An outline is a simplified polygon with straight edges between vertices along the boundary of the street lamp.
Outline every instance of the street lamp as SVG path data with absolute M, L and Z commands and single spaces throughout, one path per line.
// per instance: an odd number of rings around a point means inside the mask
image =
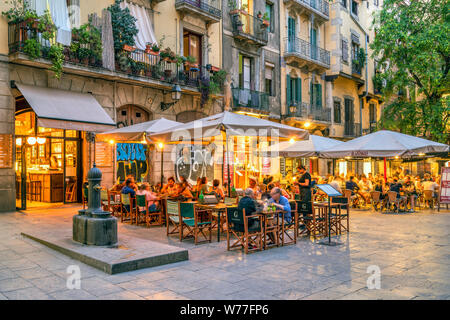
M 173 102 L 167 103 L 161 102 L 160 107 L 162 111 L 168 110 L 168 109 L 174 105 L 181 99 L 181 95 L 182 91 L 179 85 L 175 84 L 172 88 L 171 95 Z
M 297 106 L 295 104 L 291 104 L 293 105 L 290 105 L 289 110 L 291 115 L 296 113 L 297 109 Z
M 160 142 L 159 141 L 158 146 L 161 151 L 161 189 L 163 185 L 163 163 L 164 147 L 164 143 Z

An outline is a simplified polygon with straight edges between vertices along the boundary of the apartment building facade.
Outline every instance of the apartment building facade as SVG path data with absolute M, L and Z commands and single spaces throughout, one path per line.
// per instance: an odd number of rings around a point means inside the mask
M 166 148 L 163 153 L 155 146 L 142 144 L 122 145 L 136 158 L 128 159 L 129 166 L 126 170 L 120 164 L 114 146 L 104 142 L 94 143 L 91 133 L 161 118 L 185 122 L 223 111 L 222 96 L 212 95 L 202 102 L 201 82 L 222 68 L 222 2 L 218 0 L 126 0 L 119 5 L 127 8 L 137 20 L 136 25 L 139 31 L 133 48 L 113 48 L 111 14 L 105 9 L 114 4 L 114 0 L 69 0 L 65 2 L 49 0 L 30 0 L 29 5 L 41 16 L 50 8 L 51 19 L 57 28 L 56 39 L 46 40 L 36 24 L 21 20 L 12 21 L 4 16 L 0 18 L 0 134 L 2 159 L 0 166 L 0 211 L 10 211 L 37 202 L 75 202 L 81 200 L 84 178 L 94 161 L 103 173 L 103 185 L 112 186 L 118 178 L 129 174 L 153 182 L 159 181 L 161 174 L 161 154 L 167 154 L 164 158 L 164 177 L 173 176 L 175 169 L 169 155 L 170 149 Z M 89 22 L 100 30 L 103 52 L 99 60 L 73 55 L 70 46 L 82 40 L 73 38 L 73 31 Z M 178 55 L 194 57 L 196 64 L 187 67 L 174 61 L 163 61 L 162 55 L 151 54 L 149 44 L 158 41 L 161 52 L 166 48 Z M 59 79 L 55 77 L 50 51 L 55 42 L 63 44 L 62 72 Z M 98 119 L 90 119 L 71 112 L 83 105 L 90 111 L 96 109 Z M 0 12 L 11 8 L 2 0 Z M 39 49 L 34 57 L 29 56 L 33 48 Z M 172 99 L 175 90 L 180 100 Z M 89 49 L 92 43 L 79 47 Z M 64 109 L 57 113 L 55 107 Z

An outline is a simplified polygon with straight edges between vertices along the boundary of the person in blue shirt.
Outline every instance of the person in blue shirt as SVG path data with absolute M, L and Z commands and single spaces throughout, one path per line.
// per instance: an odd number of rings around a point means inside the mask
M 136 194 L 136 192 L 133 187 L 133 183 L 132 179 L 127 179 L 125 183 L 125 187 L 122 188 L 121 193 L 124 194 L 129 194 L 130 196 L 130 198 L 135 198 Z M 124 205 L 125 209 L 129 212 L 130 210 L 130 206 L 128 205 Z M 133 206 L 134 208 L 134 205 Z
M 346 189 L 351 190 L 353 195 L 358 192 L 360 188 L 356 182 L 354 180 L 354 176 L 350 176 L 350 180 L 346 182 Z
M 271 194 L 271 200 L 270 198 L 269 203 L 275 205 L 276 209 L 278 210 L 282 210 L 285 212 L 284 217 L 287 222 L 291 222 L 291 207 L 288 199 L 282 195 L 282 191 L 280 188 L 276 187 L 271 190 L 270 196 Z

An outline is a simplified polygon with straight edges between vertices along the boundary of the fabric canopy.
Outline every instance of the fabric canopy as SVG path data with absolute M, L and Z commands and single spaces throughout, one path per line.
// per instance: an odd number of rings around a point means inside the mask
M 315 135 L 310 135 L 308 140 L 301 141 L 297 141 L 293 143 L 288 141 L 273 145 L 270 149 L 271 152 L 278 152 L 279 156 L 286 157 L 306 157 L 319 156 L 321 152 L 325 150 L 344 143 L 344 142 L 337 140 Z
M 32 86 L 16 83 L 17 87 L 20 91 L 37 116 L 39 126 L 60 129 L 67 129 L 83 131 L 101 132 L 109 130 L 116 124 L 91 94 L 80 93 L 57 89 Z
M 297 140 L 308 139 L 309 135 L 308 131 L 274 122 L 249 116 L 227 112 L 218 114 L 184 124 L 159 133 L 150 135 L 150 140 L 157 141 L 171 142 L 189 139 L 200 140 L 202 138 L 219 136 L 224 130 L 228 136 L 268 136 L 289 139 L 293 138 Z
M 129 8 L 131 15 L 137 19 L 136 26 L 139 31 L 135 38 L 135 46 L 139 49 L 143 50 L 146 49 L 146 43 L 157 43 L 156 38 L 153 29 L 151 21 L 147 11 L 144 7 L 131 3 L 126 2 L 128 1 L 123 1 L 120 5 L 121 9 Z
M 392 131 L 383 130 L 360 137 L 328 149 L 321 152 L 321 156 L 329 158 L 354 157 L 388 157 L 403 156 L 403 157 L 419 155 L 421 153 L 448 152 L 450 147 L 447 145 L 412 136 Z
M 129 126 L 102 133 L 98 135 L 96 139 L 106 141 L 110 140 L 121 141 L 142 141 L 145 137 L 147 135 L 158 132 L 163 131 L 168 129 L 182 124 L 182 123 L 161 118 L 156 120 L 150 121 Z

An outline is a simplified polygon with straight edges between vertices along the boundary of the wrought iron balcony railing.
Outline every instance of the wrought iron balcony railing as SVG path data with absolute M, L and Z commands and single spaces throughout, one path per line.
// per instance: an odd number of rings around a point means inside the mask
M 344 125 L 344 136 L 349 137 L 357 137 L 361 136 L 361 127 L 359 123 L 355 123 L 345 122 Z
M 286 54 L 294 54 L 304 59 L 312 61 L 328 67 L 330 66 L 330 52 L 312 44 L 302 39 L 298 38 L 286 38 Z
M 132 75 L 170 83 L 176 83 L 196 87 L 200 87 L 200 80 L 204 78 L 209 78 L 210 74 L 206 67 L 202 66 L 190 67 L 186 67 L 171 61 L 162 59 L 159 55 L 155 55 L 136 48 L 133 52 L 126 51 L 122 51 L 122 53 L 116 60 L 116 71 Z
M 331 109 L 316 106 L 312 106 L 308 103 L 302 102 L 289 102 L 287 109 L 287 117 L 293 117 L 311 120 L 316 121 L 327 122 L 331 122 Z
M 357 64 L 353 62 L 352 63 L 352 74 L 356 74 L 360 76 L 362 75 L 362 67 L 361 67 Z
M 241 88 L 232 88 L 233 104 L 235 108 L 243 107 L 253 109 L 260 111 L 264 111 L 269 112 L 269 104 L 268 93 L 262 92 Z
M 207 15 L 213 16 L 214 18 L 218 20 L 222 18 L 221 0 L 176 0 L 175 5 L 176 9 L 187 8 L 187 9 L 191 8 L 194 10 L 198 10 Z
M 247 40 L 252 42 L 258 45 L 265 46 L 268 41 L 268 27 L 263 24 L 263 20 L 253 16 L 241 10 L 236 13 L 230 14 L 232 22 L 233 32 L 234 36 L 242 40 Z
M 312 107 L 309 113 L 309 117 L 316 121 L 327 122 L 331 122 L 331 110 L 330 108 L 326 108 L 313 106 Z
M 319 12 L 320 13 L 327 17 L 329 17 L 329 5 L 328 0 L 283 0 L 286 2 L 292 1 L 299 4 L 308 9 L 312 9 Z

